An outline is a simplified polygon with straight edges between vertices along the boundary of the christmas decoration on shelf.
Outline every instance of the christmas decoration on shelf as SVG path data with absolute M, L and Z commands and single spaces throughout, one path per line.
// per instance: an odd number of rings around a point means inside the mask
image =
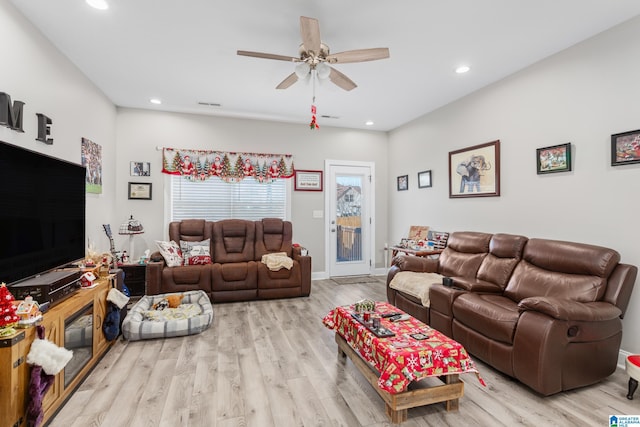
M 312 104 L 311 108 L 312 118 L 310 125 L 310 130 L 319 129 L 319 126 L 316 121 L 316 106 Z
M 0 336 L 8 336 L 13 334 L 17 331 L 13 328 L 21 318 L 16 313 L 16 308 L 13 303 L 15 299 L 8 289 L 5 283 L 0 283 Z

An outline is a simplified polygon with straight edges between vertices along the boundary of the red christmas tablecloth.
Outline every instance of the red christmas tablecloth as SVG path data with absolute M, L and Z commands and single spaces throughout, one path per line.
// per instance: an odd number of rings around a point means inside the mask
M 412 317 L 403 321 L 393 322 L 383 317 L 380 325 L 394 332 L 395 336 L 387 338 L 378 338 L 362 324 L 352 317 L 354 306 L 339 306 L 328 313 L 323 320 L 323 324 L 343 337 L 352 348 L 380 373 L 378 384 L 380 388 L 391 393 L 398 393 L 406 390 L 410 382 L 433 376 L 468 373 L 475 373 L 483 386 L 485 384 L 469 355 L 461 344 L 449 338 L 440 332 Z M 376 302 L 376 314 L 397 312 L 402 313 L 399 309 L 385 302 Z M 423 334 L 429 338 L 418 340 L 410 335 Z

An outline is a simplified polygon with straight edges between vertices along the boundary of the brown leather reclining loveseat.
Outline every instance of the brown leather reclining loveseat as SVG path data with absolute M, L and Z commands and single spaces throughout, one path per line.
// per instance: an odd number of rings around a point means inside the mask
M 263 299 L 308 296 L 310 292 L 311 280 L 311 256 L 301 256 L 301 248 L 292 246 L 292 222 L 270 218 L 257 221 L 233 219 L 212 222 L 199 219 L 191 219 L 169 223 L 169 239 L 179 244 L 180 241 L 195 242 L 210 240 L 211 263 L 202 265 L 192 265 L 168 267 L 159 252 L 152 254 L 151 259 L 147 266 L 147 295 L 195 290 L 204 290 L 208 295 L 213 303 Z M 261 262 L 263 254 L 283 252 L 294 261 L 291 269 L 282 268 L 274 272 Z
M 622 318 L 626 310 L 637 274 L 637 267 L 620 263 L 620 254 L 614 250 L 586 244 L 540 239 L 529 239 L 523 236 L 472 232 L 457 232 L 450 235 L 447 247 L 437 259 L 405 256 L 395 257 L 387 279 L 387 293 L 389 302 L 419 318 L 464 345 L 467 351 L 504 373 L 515 378 L 544 396 L 598 382 L 615 371 L 622 337 Z M 446 287 L 431 274 L 424 284 L 428 289 L 428 308 L 412 287 L 412 294 L 392 288 L 395 275 L 408 271 L 440 274 L 453 279 L 453 286 Z M 419 280 L 420 275 L 412 274 L 413 280 Z

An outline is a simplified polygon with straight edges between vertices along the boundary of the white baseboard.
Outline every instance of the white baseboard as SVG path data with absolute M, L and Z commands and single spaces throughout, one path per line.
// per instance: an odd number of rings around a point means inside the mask
M 312 280 L 320 280 L 329 279 L 330 277 L 328 273 L 324 271 L 320 271 L 322 272 L 312 272 L 311 279 Z M 386 276 L 388 270 L 385 268 L 377 268 L 373 271 L 372 275 L 377 276 Z

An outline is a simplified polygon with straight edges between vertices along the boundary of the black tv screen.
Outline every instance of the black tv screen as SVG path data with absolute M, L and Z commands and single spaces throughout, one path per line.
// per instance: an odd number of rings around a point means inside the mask
M 12 283 L 23 280 L 82 259 L 85 255 L 85 167 L 11 145 L 0 141 L 0 282 Z

